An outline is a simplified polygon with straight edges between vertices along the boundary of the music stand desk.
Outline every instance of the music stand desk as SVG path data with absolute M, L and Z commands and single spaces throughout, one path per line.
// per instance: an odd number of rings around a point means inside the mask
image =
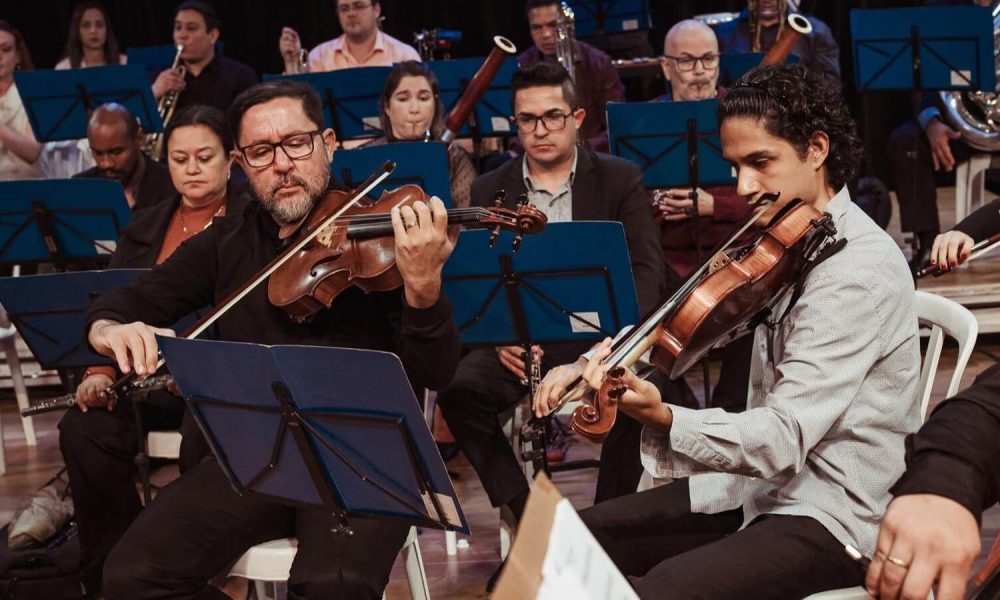
M 879 9 L 852 9 L 850 14 L 853 57 L 856 83 L 860 90 L 974 90 L 995 91 L 993 19 L 989 8 L 973 6 Z
M 429 194 L 438 196 L 448 208 L 453 206 L 449 174 L 449 164 L 447 146 L 441 142 L 394 142 L 351 149 L 340 149 L 334 155 L 331 171 L 347 188 L 354 188 L 359 181 L 358 176 L 363 177 L 379 168 L 387 160 L 394 162 L 398 166 L 391 175 L 369 194 L 375 199 L 384 191 L 391 190 L 407 184 L 416 184 Z
M 40 142 L 83 139 L 87 137 L 87 124 L 92 110 L 105 103 L 116 102 L 125 106 L 138 118 L 145 132 L 162 132 L 163 126 L 145 69 L 138 65 L 113 65 L 81 69 L 25 71 L 15 71 L 14 78 L 35 137 Z
M 399 359 L 391 353 L 364 350 L 306 346 L 277 346 L 157 337 L 165 360 L 193 415 L 232 485 L 240 493 L 257 493 L 297 506 L 323 506 L 338 517 L 342 529 L 349 529 L 348 517 L 394 518 L 414 525 L 469 532 L 467 521 Z
M 677 102 L 608 103 L 607 112 L 611 153 L 639 164 L 644 173 L 644 185 L 648 188 L 697 185 L 732 185 L 736 179 L 733 169 L 723 157 L 716 114 L 718 99 Z M 692 154 L 695 158 L 696 170 L 692 171 Z

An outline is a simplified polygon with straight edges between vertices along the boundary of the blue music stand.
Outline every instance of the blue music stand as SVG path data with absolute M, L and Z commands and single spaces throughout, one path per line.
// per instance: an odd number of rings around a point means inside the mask
M 59 269 L 72 259 L 108 259 L 113 252 L 121 230 L 132 217 L 122 187 L 118 182 L 104 179 L 67 179 L 63 180 L 29 180 L 0 182 L 0 264 L 23 264 L 53 262 Z
M 470 118 L 469 124 L 464 125 L 458 133 L 458 137 L 471 137 L 475 138 L 499 136 L 511 136 L 516 133 L 510 119 L 512 97 L 510 87 L 511 78 L 518 68 L 517 61 L 513 56 L 504 60 L 490 86 L 476 104 Z M 483 63 L 484 58 L 468 58 L 464 59 L 428 62 L 429 69 L 438 77 L 440 98 L 447 112 L 451 111 L 461 94 Z
M 638 307 L 624 230 L 619 222 L 580 222 L 550 223 L 542 233 L 524 238 L 518 252 L 511 249 L 512 233 L 503 232 L 494 246 L 490 247 L 490 231 L 469 229 L 460 233 L 456 246 L 442 273 L 443 287 L 451 301 L 463 344 L 474 346 L 520 345 L 559 342 L 593 342 L 616 334 L 621 328 L 638 321 Z M 601 244 L 585 243 L 585 240 L 600 240 Z
M 724 53 L 720 55 L 720 63 L 719 84 L 723 86 L 730 86 L 737 80 L 750 70 L 760 65 L 765 53 L 761 52 L 736 52 L 732 53 Z M 797 64 L 801 62 L 800 56 L 792 54 L 786 59 L 785 64 Z
M 972 6 L 852 10 L 850 15 L 855 78 L 859 90 L 974 90 L 995 91 L 993 20 L 989 8 Z
M 87 121 L 92 110 L 105 103 L 116 102 L 126 106 L 139 120 L 145 132 L 162 132 L 163 126 L 149 82 L 142 67 L 134 65 L 115 65 L 82 69 L 27 71 L 15 71 L 14 76 L 36 139 L 41 142 L 81 139 L 87 137 Z
M 607 110 L 610 145 L 613 154 L 633 161 L 641 166 L 644 174 L 644 185 L 649 188 L 682 186 L 696 188 L 702 185 L 731 185 L 735 180 L 733 169 L 723 158 L 716 114 L 718 100 L 710 99 L 697 101 L 636 103 L 608 103 Z
M 416 525 L 470 532 L 460 504 L 399 359 L 391 353 L 352 349 L 297 346 L 273 346 L 228 342 L 158 338 L 162 354 L 194 417 L 234 488 L 240 493 L 258 493 L 292 505 L 325 506 L 341 521 L 338 528 L 349 532 L 348 516 L 396 519 Z M 205 373 L 231 374 L 206 378 Z
M 148 79 L 152 81 L 163 71 L 171 66 L 176 55 L 176 45 L 163 45 L 127 48 L 126 54 L 128 65 L 140 65 L 146 70 Z M 224 42 L 220 40 L 215 45 L 215 52 L 221 54 L 224 48 Z
M 84 338 L 85 319 L 84 314 L 91 301 L 103 292 L 129 284 L 147 269 L 119 269 L 121 270 L 89 271 L 0 278 L 0 301 L 42 369 L 80 368 L 95 365 L 109 365 L 115 362 L 92 351 Z
M 388 160 L 398 165 L 392 175 L 370 193 L 373 198 L 378 198 L 383 191 L 394 189 L 407 184 L 416 184 L 429 194 L 439 196 L 448 208 L 453 207 L 450 187 L 448 158 L 446 145 L 441 142 L 396 142 L 352 149 L 342 149 L 335 152 L 331 168 L 332 173 L 348 188 L 353 189 L 358 182 L 357 176 L 365 177 L 377 169 Z
M 575 32 L 577 37 L 584 38 L 602 34 L 610 34 L 651 29 L 651 20 L 648 0 L 571 0 L 567 2 L 574 11 L 575 21 Z
M 284 78 L 306 82 L 317 90 L 323 102 L 325 124 L 334 130 L 339 141 L 374 138 L 382 135 L 379 113 L 379 100 L 383 91 L 391 67 L 363 67 L 325 72 L 288 75 L 264 75 L 265 80 Z

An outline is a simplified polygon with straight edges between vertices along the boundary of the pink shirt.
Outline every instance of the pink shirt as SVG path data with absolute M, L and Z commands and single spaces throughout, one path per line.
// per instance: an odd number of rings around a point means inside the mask
M 318 45 L 308 55 L 309 68 L 311 72 L 322 72 L 355 67 L 384 66 L 391 66 L 396 63 L 411 60 L 420 61 L 420 56 L 414 48 L 381 31 L 377 31 L 373 50 L 367 57 L 359 61 L 348 51 L 345 34 Z

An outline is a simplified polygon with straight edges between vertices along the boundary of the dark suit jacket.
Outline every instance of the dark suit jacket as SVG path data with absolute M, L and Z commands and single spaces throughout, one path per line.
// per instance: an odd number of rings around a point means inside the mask
M 572 217 L 574 221 L 620 221 L 624 227 L 637 292 L 640 314 L 644 314 L 664 301 L 664 264 L 658 229 L 654 224 L 650 212 L 650 204 L 642 184 L 642 172 L 637 165 L 627 160 L 581 148 L 578 155 L 576 175 L 572 187 Z M 471 206 L 493 206 L 495 190 L 503 188 L 507 193 L 506 208 L 514 208 L 519 196 L 527 191 L 522 175 L 522 156 L 509 161 L 499 168 L 477 178 L 472 186 Z M 599 239 L 590 242 L 600 243 Z
M 177 193 L 173 185 L 168 168 L 163 164 L 145 157 L 146 163 L 145 172 L 143 178 L 140 182 L 136 197 L 136 204 L 133 208 L 133 212 L 156 205 L 162 200 L 176 197 Z M 72 178 L 102 178 L 96 166 L 76 174 Z
M 109 268 L 152 268 L 160 252 L 169 224 L 180 201 L 180 196 L 175 191 L 172 197 L 140 212 L 136 212 L 127 226 L 123 229 L 115 251 L 110 261 Z M 250 200 L 249 192 L 243 187 L 229 184 L 226 215 L 242 214 Z

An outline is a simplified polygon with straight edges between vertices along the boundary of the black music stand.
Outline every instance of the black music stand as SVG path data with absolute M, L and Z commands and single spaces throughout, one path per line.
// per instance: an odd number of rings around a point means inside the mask
M 366 176 L 376 170 L 388 160 L 398 165 L 391 176 L 387 178 L 368 195 L 377 199 L 381 193 L 407 184 L 414 184 L 419 186 L 430 195 L 438 195 L 449 209 L 453 206 L 449 176 L 449 164 L 446 144 L 439 142 L 394 142 L 385 144 L 338 150 L 334 155 L 331 171 L 347 188 L 352 189 L 357 185 L 356 175 Z
M 569 342 L 593 343 L 618 332 L 625 326 L 636 323 L 639 316 L 631 265 L 622 225 L 616 222 L 568 222 L 549 224 L 541 234 L 525 238 L 519 250 L 512 250 L 513 234 L 502 233 L 494 247 L 490 247 L 490 232 L 481 230 L 463 231 L 442 275 L 444 289 L 452 302 L 463 343 L 470 346 L 520 345 L 527 353 L 534 344 Z M 598 465 L 596 460 L 564 463 L 550 469 L 542 456 L 521 457 L 548 471 Z
M 163 132 L 163 126 L 146 72 L 139 65 L 115 65 L 82 69 L 27 71 L 15 71 L 14 76 L 36 139 L 41 142 L 81 139 L 87 137 L 87 122 L 92 110 L 105 103 L 116 102 L 125 106 L 139 119 L 144 132 Z
M 574 12 L 575 18 L 574 26 L 577 37 L 585 38 L 603 34 L 610 34 L 651 29 L 651 20 L 648 0 L 569 0 L 568 3 Z
M 338 519 L 337 530 L 350 533 L 348 518 L 389 518 L 417 525 L 469 533 L 468 525 L 444 465 L 431 436 L 399 359 L 391 353 L 352 349 L 298 346 L 267 346 L 244 343 L 158 338 L 162 354 L 192 413 L 233 487 L 240 493 L 261 494 L 292 505 L 325 507 Z
M 120 231 L 132 217 L 121 185 L 116 181 L 101 179 L 68 179 L 64 180 L 28 180 L 0 182 L 0 264 L 34 264 L 51 261 L 60 271 L 71 261 L 101 262 L 109 259 L 116 246 Z
M 314 87 L 322 99 L 326 126 L 335 131 L 339 142 L 379 137 L 383 134 L 379 117 L 379 102 L 391 67 L 363 67 L 325 72 L 284 75 L 264 75 L 265 80 L 286 78 L 305 82 Z

